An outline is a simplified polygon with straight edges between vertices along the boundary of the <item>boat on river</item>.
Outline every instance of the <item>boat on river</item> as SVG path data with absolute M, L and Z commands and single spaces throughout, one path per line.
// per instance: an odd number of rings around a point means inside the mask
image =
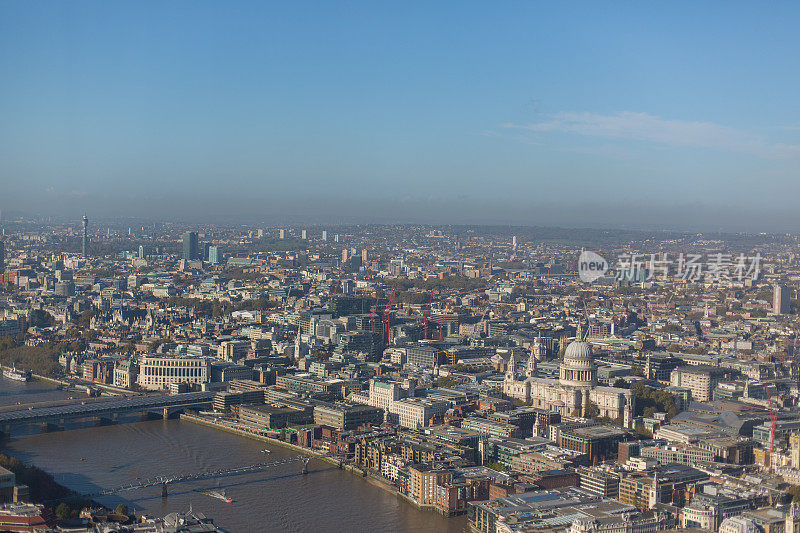
M 18 370 L 14 367 L 9 368 L 7 367 L 3 369 L 3 376 L 7 378 L 12 380 L 26 382 L 30 381 L 31 377 L 31 372 Z

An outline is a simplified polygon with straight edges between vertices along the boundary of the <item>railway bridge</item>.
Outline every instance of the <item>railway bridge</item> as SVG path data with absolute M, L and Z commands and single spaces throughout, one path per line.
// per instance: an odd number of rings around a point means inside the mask
M 32 407 L 0 412 L 0 428 L 9 436 L 14 427 L 30 424 L 43 424 L 63 429 L 67 421 L 89 418 L 95 418 L 114 422 L 118 420 L 119 415 L 134 413 L 157 413 L 166 419 L 185 409 L 202 409 L 211 407 L 214 392 L 193 392 L 171 395 L 147 395 L 121 399 L 111 399 L 103 401 L 85 401 L 77 400 L 73 403 L 51 407 Z

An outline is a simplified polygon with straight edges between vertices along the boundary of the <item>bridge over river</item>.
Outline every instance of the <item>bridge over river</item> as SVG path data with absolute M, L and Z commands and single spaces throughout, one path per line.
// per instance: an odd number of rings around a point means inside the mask
M 102 490 L 92 494 L 86 494 L 85 497 L 99 497 L 134 490 L 158 486 L 162 486 L 162 495 L 166 496 L 166 485 L 208 479 L 265 470 L 285 464 L 297 462 L 301 463 L 301 474 L 308 474 L 307 466 L 310 460 L 315 458 L 319 459 L 338 458 L 341 466 L 344 455 L 326 454 L 328 455 L 300 455 L 288 457 L 274 461 L 236 467 L 215 470 L 155 477 L 137 481 L 133 483 L 117 487 Z
M 67 421 L 86 418 L 96 418 L 116 421 L 119 415 L 142 412 L 154 412 L 162 415 L 166 418 L 185 409 L 196 409 L 211 408 L 214 392 L 193 392 L 171 395 L 146 395 L 120 399 L 111 399 L 104 401 L 94 401 L 76 400 L 71 404 L 48 407 L 30 407 L 0 412 L 0 426 L 8 436 L 13 427 L 28 424 L 52 424 L 63 428 Z

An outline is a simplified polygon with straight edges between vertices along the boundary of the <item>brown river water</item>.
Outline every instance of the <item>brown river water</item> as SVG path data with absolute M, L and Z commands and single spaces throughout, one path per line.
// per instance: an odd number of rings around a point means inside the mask
M 358 476 L 317 460 L 311 460 L 308 475 L 301 475 L 299 462 L 291 461 L 265 470 L 169 485 L 167 499 L 162 499 L 160 487 L 152 487 L 96 498 L 111 508 L 122 502 L 132 509 L 159 516 L 175 511 L 192 509 L 206 514 L 231 533 L 256 531 L 295 532 L 430 532 L 459 533 L 469 531 L 464 517 L 446 519 L 433 512 L 421 510 Z M 81 493 L 88 494 L 162 475 L 169 476 L 276 461 L 297 456 L 294 451 L 179 420 L 154 420 L 96 427 L 91 423 L 70 425 L 67 430 L 45 433 L 37 426 L 18 433 L 4 445 L 4 452 L 46 470 L 60 483 Z M 42 382 L 18 383 L 0 377 L 0 405 L 56 400 L 71 395 Z M 229 504 L 204 494 L 207 490 L 222 491 L 235 502 Z M 271 453 L 261 453 L 267 447 Z

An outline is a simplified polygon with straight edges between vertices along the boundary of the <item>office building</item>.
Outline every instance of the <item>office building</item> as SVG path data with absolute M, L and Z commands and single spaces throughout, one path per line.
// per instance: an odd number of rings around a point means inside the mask
M 619 490 L 620 476 L 613 471 L 596 468 L 586 467 L 581 467 L 576 470 L 579 477 L 579 487 L 587 492 L 609 498 L 618 498 L 619 494 Z
M 441 423 L 441 419 L 450 406 L 449 402 L 433 400 L 426 398 L 406 398 L 397 400 L 391 403 L 389 410 L 390 416 L 390 421 L 397 424 L 402 427 L 413 429 L 417 429 Z
M 383 422 L 384 416 L 383 411 L 379 408 L 361 404 L 352 405 L 343 403 L 320 403 L 314 407 L 314 423 L 318 424 L 346 430 L 354 430 L 363 425 L 379 425 Z
M 195 384 L 200 384 L 208 382 L 210 377 L 210 369 L 209 360 L 205 358 L 178 356 L 145 356 L 141 358 L 138 379 L 138 384 L 143 388 L 149 390 L 158 390 L 167 389 L 172 384 L 184 383 Z
M 281 407 L 266 405 L 242 405 L 239 409 L 239 418 L 241 422 L 254 426 L 273 429 L 278 429 L 297 424 L 308 424 L 313 423 L 313 409 L 310 405 L 306 407 L 294 406 Z
M 129 388 L 136 383 L 139 367 L 133 362 L 129 360 L 123 360 L 116 363 L 113 374 L 113 384 L 118 387 Z
M 777 284 L 775 284 L 773 288 L 773 314 L 786 314 L 790 313 L 790 292 L 788 287 Z
M 619 501 L 642 509 L 652 508 L 658 503 L 669 503 L 680 506 L 685 505 L 686 489 L 688 485 L 709 479 L 709 475 L 701 471 L 686 465 L 664 465 L 654 472 L 637 472 L 629 474 L 621 479 L 619 485 Z
M 87 251 L 88 237 L 87 233 L 88 229 L 88 219 L 85 214 L 82 219 L 83 234 L 82 237 L 82 255 L 85 259 L 87 256 Z
M 494 533 L 498 531 L 563 531 L 568 533 L 621 532 L 653 533 L 670 529 L 674 523 L 669 513 L 658 511 L 646 514 L 637 511 L 635 507 L 593 494 L 574 487 L 561 488 L 520 493 L 493 500 L 472 501 L 468 503 L 470 530 L 482 533 Z
M 183 259 L 188 261 L 198 259 L 199 252 L 198 243 L 198 233 L 193 231 L 189 231 L 183 234 Z
M 441 485 L 446 485 L 452 482 L 453 478 L 453 470 L 444 468 L 436 468 L 432 465 L 415 465 L 408 468 L 408 494 L 411 499 L 419 505 L 432 505 L 436 503 L 437 487 Z
M 324 230 L 322 232 L 322 239 L 323 241 L 327 241 L 327 232 L 328 231 Z
M 393 403 L 401 399 L 408 397 L 410 393 L 408 389 L 404 389 L 399 382 L 389 381 L 384 381 L 374 379 L 370 380 L 369 391 L 359 391 L 351 393 L 348 400 L 378 408 L 388 414 Z
M 640 457 L 656 459 L 660 464 L 674 464 L 693 465 L 702 462 L 710 462 L 714 461 L 714 453 L 711 451 L 698 446 L 694 446 L 683 443 L 660 446 L 650 446 L 642 447 L 640 453 Z
M 0 273 L 4 272 L 5 266 L 5 246 L 3 241 L 0 241 Z
M 280 229 L 279 232 L 279 239 L 284 240 L 285 238 L 285 231 L 284 229 Z
M 446 355 L 440 346 L 432 344 L 426 344 L 419 343 L 415 344 L 411 344 L 406 347 L 406 359 L 408 364 L 420 367 L 433 367 L 446 360 Z
M 301 232 L 301 239 L 303 240 L 307 240 L 307 230 L 303 229 Z
M 697 366 L 682 366 L 674 369 L 671 373 L 671 385 L 674 387 L 682 387 L 691 390 L 691 398 L 693 401 L 706 402 L 712 400 L 712 392 L 716 387 L 722 373 L 720 369 L 711 367 Z
M 66 280 L 55 283 L 54 292 L 56 296 L 67 297 L 74 296 L 75 292 L 75 286 L 73 281 L 69 280 Z
M 222 263 L 223 253 L 222 249 L 218 246 L 209 246 L 209 262 L 212 264 L 218 264 Z

